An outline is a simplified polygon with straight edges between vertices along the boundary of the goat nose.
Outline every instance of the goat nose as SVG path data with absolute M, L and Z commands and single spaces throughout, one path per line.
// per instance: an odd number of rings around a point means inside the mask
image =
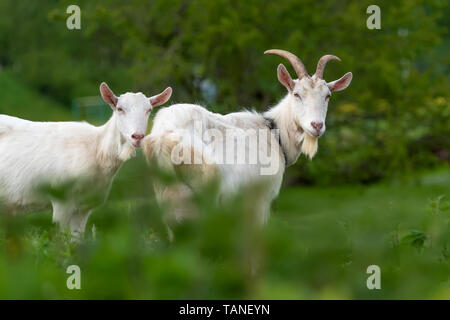
M 323 126 L 323 122 L 311 122 L 311 126 L 316 130 L 319 131 L 321 130 Z
M 139 134 L 135 133 L 130 136 L 134 139 L 139 141 L 143 139 L 145 135 L 143 134 Z

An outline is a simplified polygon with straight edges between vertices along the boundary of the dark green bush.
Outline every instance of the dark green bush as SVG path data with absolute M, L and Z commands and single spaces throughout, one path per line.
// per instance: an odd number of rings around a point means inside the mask
M 329 52 L 343 58 L 341 63 L 331 62 L 327 68 L 325 78 L 331 81 L 352 70 L 355 79 L 347 90 L 334 94 L 331 100 L 327 122 L 327 132 L 320 142 L 319 154 L 312 163 L 303 159 L 290 173 L 291 182 L 320 183 L 360 182 L 367 183 L 395 175 L 400 177 L 412 170 L 449 162 L 450 120 L 448 52 L 450 45 L 447 31 L 449 7 L 446 1 L 403 0 L 377 2 L 381 9 L 382 23 L 380 31 L 366 28 L 366 9 L 371 1 L 285 1 L 173 0 L 139 1 L 78 1 L 82 14 L 82 30 L 71 31 L 66 28 L 66 9 L 70 1 L 17 2 L 12 0 L 3 0 L 0 5 L 0 63 L 26 83 L 69 106 L 72 99 L 82 96 L 98 95 L 98 84 L 106 80 L 116 92 L 141 90 L 149 95 L 170 85 L 175 88 L 172 102 L 205 102 L 210 109 L 221 112 L 237 111 L 244 107 L 265 110 L 286 93 L 276 78 L 276 65 L 282 61 L 279 57 L 263 56 L 264 50 L 275 47 L 287 49 L 299 55 L 312 74 L 318 58 Z M 215 90 L 203 92 L 204 84 L 215 85 Z

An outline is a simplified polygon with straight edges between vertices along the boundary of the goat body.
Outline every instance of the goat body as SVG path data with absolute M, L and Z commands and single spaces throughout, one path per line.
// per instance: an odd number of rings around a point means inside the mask
M 280 189 L 286 164 L 291 164 L 296 161 L 302 151 L 312 157 L 317 149 L 317 139 L 304 133 L 296 123 L 292 114 L 291 97 L 287 96 L 276 106 L 264 114 L 246 111 L 232 113 L 225 115 L 213 113 L 198 105 L 188 104 L 177 104 L 161 110 L 156 114 L 151 133 L 144 139 L 144 151 L 148 159 L 155 157 L 161 167 L 180 169 L 185 168 L 198 176 L 187 182 L 189 188 L 196 187 L 198 182 L 203 185 L 211 177 L 218 176 L 220 183 L 220 198 L 226 197 L 251 184 L 259 184 L 259 202 L 255 204 L 259 220 L 263 223 L 268 219 L 270 211 L 270 204 L 278 194 Z M 173 163 L 173 155 L 175 147 L 185 150 L 190 150 L 201 155 L 200 164 Z M 230 150 L 225 147 L 231 137 L 244 137 L 248 143 L 253 137 L 256 144 L 246 144 L 244 150 L 234 150 L 231 162 L 225 160 Z M 174 192 L 170 187 L 157 189 L 159 200 L 179 201 L 175 198 L 186 196 L 181 192 Z M 214 140 L 209 139 L 208 135 L 203 133 L 208 130 L 217 130 L 220 134 L 214 136 Z M 254 163 L 248 163 L 250 153 L 259 155 Z M 239 163 L 238 159 L 243 151 L 246 158 L 244 163 Z M 272 120 L 280 131 L 273 131 L 270 125 Z M 272 170 L 267 174 L 261 174 L 270 166 Z M 180 186 L 176 186 L 176 190 L 183 190 Z
M 189 104 L 178 104 L 159 111 L 156 115 L 151 133 L 144 141 L 144 151 L 148 160 L 155 158 L 162 167 L 189 172 L 190 176 L 185 182 L 186 187 L 167 187 L 155 186 L 158 200 L 168 200 L 176 204 L 188 194 L 189 189 L 195 189 L 198 183 L 203 186 L 208 177 L 215 174 L 220 180 L 220 197 L 238 192 L 241 188 L 255 183 L 259 184 L 257 199 L 252 203 L 261 224 L 268 220 L 272 200 L 278 195 L 286 166 L 296 162 L 302 152 L 311 158 L 317 153 L 318 139 L 325 131 L 325 120 L 331 92 L 345 89 L 352 81 L 352 74 L 348 73 L 339 79 L 328 83 L 323 78 L 323 71 L 328 61 L 341 59 L 332 55 L 324 55 L 318 62 L 315 74 L 310 77 L 300 59 L 292 53 L 282 50 L 274 49 L 264 52 L 281 56 L 289 60 L 299 79 L 292 79 L 284 65 L 280 64 L 277 69 L 278 80 L 288 90 L 288 94 L 275 106 L 263 114 L 252 112 L 240 112 L 223 115 L 210 112 L 201 106 Z M 183 160 L 191 154 L 199 154 L 199 164 L 178 160 L 179 149 L 183 150 Z M 256 141 L 256 143 L 245 144 L 236 150 L 234 144 L 230 149 L 226 146 L 235 140 Z M 183 204 L 174 210 L 175 218 L 183 214 Z M 213 132 L 204 135 L 204 130 Z
M 83 231 L 88 216 L 93 204 L 86 200 L 93 195 L 97 195 L 103 200 L 106 196 L 114 176 L 121 165 L 125 161 L 133 154 L 134 150 L 131 145 L 121 140 L 120 134 L 115 127 L 114 115 L 104 126 L 96 127 L 87 123 L 75 122 L 34 122 L 4 115 L 0 115 L 0 198 L 7 206 L 22 207 L 46 205 L 51 200 L 54 210 L 53 220 L 60 223 L 62 227 L 69 227 L 73 231 Z M 49 199 L 42 191 L 41 187 L 63 188 L 67 185 L 70 189 L 66 191 L 65 199 Z
M 0 114 L 0 199 L 6 206 L 14 209 L 23 207 L 44 205 L 51 202 L 53 209 L 53 221 L 58 222 L 62 228 L 69 227 L 73 235 L 77 235 L 83 232 L 89 215 L 92 209 L 103 202 L 107 196 L 114 177 L 121 165 L 135 153 L 135 148 L 139 148 L 147 130 L 149 115 L 153 108 L 166 102 L 173 92 L 170 87 L 159 94 L 148 98 L 143 93 L 126 93 L 117 97 L 109 88 L 106 83 L 101 83 L 100 90 L 102 97 L 112 107 L 113 115 L 105 125 L 97 127 L 84 122 L 34 122 Z M 42 192 L 47 187 L 58 192 Z

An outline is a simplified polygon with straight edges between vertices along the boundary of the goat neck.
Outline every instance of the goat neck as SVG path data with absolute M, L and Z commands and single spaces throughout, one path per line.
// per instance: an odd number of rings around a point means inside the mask
M 287 158 L 286 163 L 287 166 L 294 164 L 302 153 L 306 155 L 311 159 L 313 158 L 317 151 L 318 145 L 318 139 L 307 134 L 302 128 L 292 107 L 292 95 L 288 94 L 275 106 L 265 113 L 264 116 L 271 118 L 274 120 L 279 130 L 281 144 Z
M 97 156 L 100 161 L 99 162 L 104 169 L 116 171 L 122 164 L 130 158 L 135 155 L 135 149 L 121 134 L 117 126 L 117 117 L 114 112 L 112 116 L 105 125 L 99 127 Z

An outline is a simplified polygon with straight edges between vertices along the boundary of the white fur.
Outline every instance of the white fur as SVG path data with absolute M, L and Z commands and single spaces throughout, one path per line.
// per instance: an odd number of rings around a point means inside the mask
M 130 137 L 133 133 L 140 132 L 146 134 L 148 119 L 152 106 L 148 98 L 141 93 L 126 93 L 117 98 L 117 106 L 124 109 L 120 112 L 113 106 L 114 114 L 105 125 L 98 127 L 82 122 L 34 122 L 0 114 L 0 198 L 7 208 L 20 209 L 24 207 L 53 204 L 53 220 L 60 223 L 62 228 L 69 227 L 74 235 L 84 231 L 87 219 L 92 209 L 107 197 L 113 178 L 123 162 L 135 154 L 136 141 Z M 50 197 L 40 191 L 42 186 L 57 188 L 69 186 L 64 199 Z M 90 199 L 93 195 L 97 196 L 94 200 Z
M 204 184 L 206 179 L 215 173 L 220 178 L 220 198 L 224 198 L 246 186 L 258 185 L 257 200 L 252 204 L 260 222 L 265 223 L 269 217 L 271 201 L 278 196 L 286 166 L 294 164 L 302 152 L 311 159 L 317 152 L 318 139 L 325 131 L 325 121 L 329 97 L 337 85 L 329 86 L 325 81 L 314 76 L 295 80 L 291 79 L 284 67 L 278 68 L 280 82 L 288 88 L 288 94 L 278 104 L 263 114 L 245 111 L 224 115 L 213 113 L 198 105 L 188 104 L 177 104 L 161 110 L 156 115 L 151 133 L 144 140 L 144 151 L 148 160 L 155 158 L 161 166 L 172 169 L 178 169 L 183 166 L 174 166 L 171 156 L 175 146 L 188 144 L 191 149 L 195 150 L 202 146 L 202 158 L 206 165 L 184 165 L 191 175 L 190 180 L 184 182 L 190 187 L 167 187 L 156 186 L 158 200 L 169 201 L 173 204 L 178 204 L 186 195 L 190 188 L 194 190 L 198 183 Z M 274 152 L 270 154 L 270 163 L 279 165 L 272 175 L 260 175 L 265 164 L 258 158 L 257 164 L 224 164 L 217 159 L 223 159 L 223 140 L 207 141 L 194 125 L 200 121 L 203 129 L 214 129 L 220 131 L 225 139 L 225 130 L 230 130 L 236 135 L 251 137 L 250 129 L 267 131 L 268 141 L 259 141 L 257 148 L 269 150 L 274 146 Z M 280 144 L 277 136 L 271 133 L 266 118 L 272 118 L 279 130 Z M 180 205 L 172 212 L 177 220 L 185 214 L 186 206 Z M 350 83 L 351 74 L 339 80 L 339 91 Z M 324 124 L 319 131 L 312 127 L 312 122 Z M 244 153 L 249 154 L 257 150 L 250 150 L 253 147 L 250 143 Z M 187 137 L 193 137 L 190 141 Z
M 242 187 L 252 183 L 261 183 L 263 187 L 260 191 L 262 199 L 258 206 L 258 213 L 262 223 L 268 219 L 272 200 L 278 195 L 280 189 L 285 166 L 285 159 L 277 138 L 271 133 L 264 116 L 273 118 L 278 126 L 282 144 L 287 157 L 286 161 L 287 165 L 295 163 L 302 151 L 312 158 L 317 151 L 317 138 L 307 135 L 299 125 L 294 112 L 294 99 L 293 95 L 288 95 L 277 105 L 263 115 L 258 113 L 245 111 L 223 115 L 213 113 L 198 105 L 186 104 L 177 104 L 161 110 L 156 115 L 151 133 L 144 141 L 144 149 L 148 158 L 155 156 L 163 166 L 171 166 L 171 154 L 174 145 L 186 143 L 184 138 L 188 132 L 201 142 L 205 148 L 202 155 L 204 161 L 207 157 L 218 170 L 212 170 L 218 173 L 221 184 L 221 196 L 226 196 L 237 191 Z M 208 141 L 204 141 L 201 135 L 195 132 L 194 123 L 201 121 L 203 128 L 209 129 L 213 128 L 221 131 L 225 137 L 225 130 L 235 130 L 237 135 L 247 134 L 246 130 L 250 129 L 261 130 L 266 130 L 268 138 L 266 149 L 270 150 L 273 144 L 275 152 L 270 155 L 270 162 L 279 164 L 278 169 L 271 175 L 261 175 L 262 163 L 250 164 L 224 164 L 213 161 L 218 158 L 223 159 L 222 155 L 217 153 L 216 145 L 224 144 L 220 140 L 213 144 Z M 212 166 L 205 165 L 201 174 L 211 170 Z M 256 151 L 247 149 L 247 154 Z M 257 147 L 262 147 L 260 142 Z

